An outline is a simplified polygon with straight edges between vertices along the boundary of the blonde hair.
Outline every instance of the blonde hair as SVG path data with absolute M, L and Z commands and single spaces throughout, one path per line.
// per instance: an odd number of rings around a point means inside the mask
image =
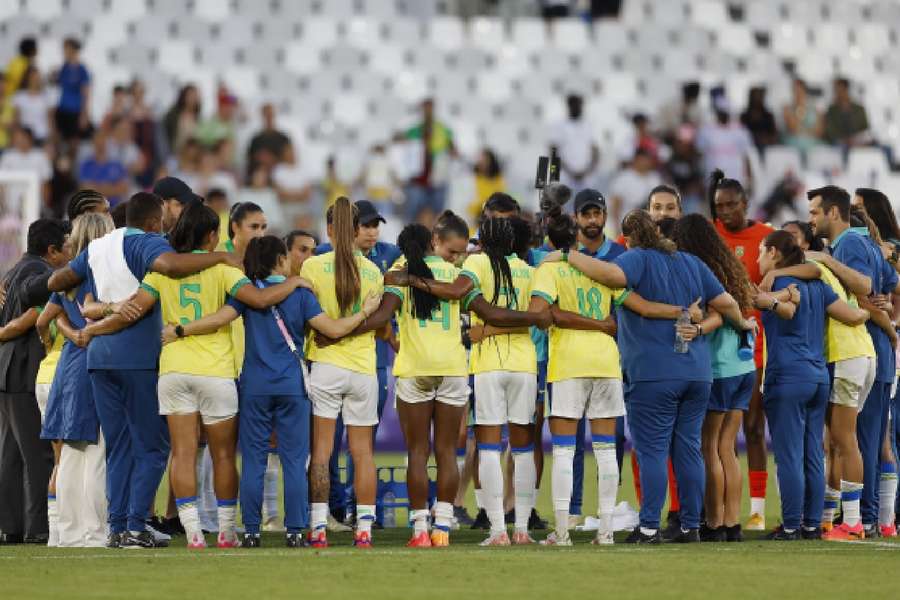
M 110 232 L 115 228 L 111 216 L 107 213 L 85 213 L 80 215 L 73 221 L 71 235 L 70 233 L 69 240 L 73 255 L 76 256 L 86 249 L 90 242 L 105 235 Z

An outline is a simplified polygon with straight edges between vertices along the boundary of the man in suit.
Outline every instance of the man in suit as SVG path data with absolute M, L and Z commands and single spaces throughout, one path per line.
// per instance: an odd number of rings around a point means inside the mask
M 39 364 L 45 355 L 44 347 L 34 328 L 23 335 L 0 344 L 0 543 L 46 543 L 48 532 L 47 507 L 47 488 L 53 464 L 52 450 L 48 441 L 40 439 L 41 421 L 35 394 L 35 380 Z M 0 325 L 4 325 L 32 307 L 45 304 L 48 299 L 47 281 L 53 269 L 66 265 L 67 256 L 63 248 L 68 231 L 67 224 L 59 220 L 39 219 L 29 226 L 26 252 L 4 279 L 6 298 L 0 313 Z

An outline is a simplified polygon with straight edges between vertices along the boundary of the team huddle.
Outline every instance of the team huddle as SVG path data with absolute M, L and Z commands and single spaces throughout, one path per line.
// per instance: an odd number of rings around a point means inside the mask
M 487 201 L 475 238 L 462 218 L 446 210 L 431 228 L 407 224 L 394 245 L 375 241 L 381 217 L 371 203 L 340 198 L 327 211 L 328 244 L 294 249 L 300 231 L 286 240 L 266 234 L 264 211 L 252 203 L 218 208 L 171 177 L 129 199 L 117 228 L 102 194 L 84 189 L 71 199 L 68 222 L 41 219 L 30 225 L 25 257 L 4 277 L 0 335 L 0 437 L 5 455 L 0 477 L 20 489 L 21 501 L 0 514 L 0 531 L 34 542 L 49 525 L 48 545 L 153 548 L 169 542 L 146 524 L 165 472 L 188 548 L 207 547 L 198 456 L 209 448 L 218 548 L 260 547 L 270 455 L 282 466 L 285 545 L 326 547 L 331 529 L 336 443 L 345 427 L 352 466 L 356 548 L 370 548 L 377 515 L 374 434 L 387 398 L 386 357 L 392 351 L 395 404 L 406 445 L 411 547 L 448 546 L 459 515 L 467 429 L 475 434 L 477 506 L 489 532 L 482 546 L 531 544 L 543 467 L 542 432 L 546 414 L 552 439 L 553 530 L 539 544 L 569 546 L 574 513 L 580 512 L 584 443 L 588 426 L 598 472 L 597 544 L 612 544 L 627 420 L 641 514 L 626 543 L 741 541 L 742 475 L 735 444 L 742 426 L 747 439 L 751 508 L 747 529 L 764 529 L 768 422 L 781 500 L 782 523 L 767 536 L 772 540 L 843 540 L 895 535 L 897 402 L 893 295 L 898 288 L 900 233 L 888 199 L 877 190 L 825 187 L 808 192 L 810 223 L 790 222 L 781 230 L 747 220 L 747 197 L 740 183 L 715 172 L 710 183 L 711 220 L 699 214 L 683 215 L 677 188 L 655 187 L 644 208 L 625 215 L 619 242 L 605 237 L 607 202 L 597 190 L 578 190 L 572 215 L 563 210 L 573 192 L 558 183 L 545 188 L 537 223 L 525 219 L 513 197 L 497 192 Z M 437 494 L 429 494 L 428 461 L 435 454 Z M 660 524 L 668 491 L 669 524 Z

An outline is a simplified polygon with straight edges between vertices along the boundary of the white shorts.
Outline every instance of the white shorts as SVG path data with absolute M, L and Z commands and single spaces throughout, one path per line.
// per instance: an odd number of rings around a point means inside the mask
M 596 419 L 613 418 L 625 415 L 625 409 L 622 380 L 614 378 L 572 378 L 550 383 L 550 416 L 573 419 L 580 419 L 584 417 L 592 420 Z
M 418 403 L 432 401 L 436 401 L 452 406 L 460 407 L 465 405 L 468 400 L 470 390 L 466 376 L 422 376 L 420 377 L 397 378 L 395 384 L 395 394 L 398 400 L 409 403 Z
M 474 379 L 475 401 L 475 425 L 502 425 L 508 423 L 527 425 L 532 423 L 535 411 L 537 390 L 537 375 L 533 373 L 502 371 L 492 371 L 475 374 Z
M 834 371 L 834 379 L 830 399 L 830 403 L 842 406 L 855 407 L 861 411 L 868 395 L 874 385 L 877 367 L 876 359 L 872 357 L 858 357 L 835 362 Z
M 202 376 L 179 373 L 166 373 L 159 377 L 158 386 L 159 411 L 161 415 L 186 415 L 200 413 L 203 424 L 211 425 L 234 417 L 238 411 L 238 393 L 234 380 L 222 377 Z
M 313 415 L 336 420 L 341 415 L 345 425 L 362 426 L 371 426 L 377 424 L 378 384 L 377 376 L 361 373 L 326 363 L 313 362 L 310 369 L 309 384 L 309 394 L 313 407 Z
M 46 409 L 52 384 L 42 383 L 40 384 L 36 384 L 35 389 L 35 394 L 41 417 L 41 422 L 43 423 Z

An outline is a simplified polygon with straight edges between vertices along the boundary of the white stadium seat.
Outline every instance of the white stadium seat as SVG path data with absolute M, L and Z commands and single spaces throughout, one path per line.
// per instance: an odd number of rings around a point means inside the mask
M 577 19 L 559 19 L 552 22 L 551 27 L 552 34 L 551 41 L 555 47 L 562 49 L 575 52 L 584 50 L 590 43 L 590 35 L 588 26 L 583 20 Z
M 173 74 L 182 74 L 186 72 L 190 72 L 191 67 L 195 64 L 195 48 L 192 42 L 184 40 L 171 40 L 158 47 L 157 56 L 157 61 L 160 69 Z
M 462 21 L 456 17 L 442 16 L 431 20 L 427 23 L 426 28 L 427 34 L 426 38 L 430 44 L 445 50 L 455 50 L 461 48 L 466 41 L 465 27 Z
M 771 183 L 775 183 L 784 177 L 788 172 L 798 176 L 803 170 L 802 161 L 799 151 L 795 148 L 791 146 L 779 146 L 777 145 L 766 148 L 764 159 L 764 164 L 767 177 Z
M 547 29 L 544 21 L 534 18 L 522 18 L 513 21 L 511 29 L 511 40 L 512 46 L 522 51 L 535 50 L 541 50 L 547 45 Z
M 471 20 L 469 27 L 469 36 L 472 44 L 476 47 L 488 50 L 495 50 L 501 48 L 506 42 L 506 29 L 502 20 L 498 18 L 488 17 L 478 17 Z
M 842 171 L 844 162 L 842 151 L 836 147 L 822 144 L 813 147 L 807 152 L 806 161 L 807 169 L 811 171 L 833 173 Z
M 863 147 L 859 148 L 852 148 L 848 154 L 847 167 L 847 173 L 851 174 L 866 175 L 873 174 L 880 175 L 889 173 L 890 169 L 883 151 L 879 148 L 869 147 Z

